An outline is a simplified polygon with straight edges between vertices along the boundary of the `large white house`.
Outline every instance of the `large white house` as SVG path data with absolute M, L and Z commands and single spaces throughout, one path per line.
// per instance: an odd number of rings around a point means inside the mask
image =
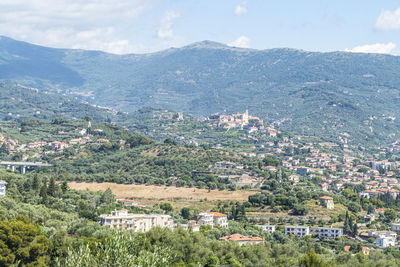
M 227 215 L 222 213 L 216 212 L 212 212 L 213 216 L 213 223 L 215 226 L 219 226 L 224 228 L 228 228 L 228 222 Z
M 213 214 L 211 213 L 201 213 L 197 215 L 197 223 L 200 225 L 208 225 L 212 226 L 214 225 L 213 218 Z
M 375 243 L 376 246 L 383 248 L 385 248 L 389 246 L 395 246 L 396 244 L 397 233 L 390 231 L 370 231 L 368 234 L 369 236 L 374 237 L 376 238 Z
M 400 223 L 392 223 L 391 226 L 391 231 L 393 231 L 397 233 L 398 235 L 400 232 Z
M 270 233 L 273 233 L 275 230 L 275 225 L 257 225 L 255 226 L 261 229 Z
M 318 235 L 319 238 L 323 237 L 330 238 L 337 238 L 343 236 L 343 229 L 339 228 L 329 228 L 319 227 L 317 231 Z
M 303 226 L 285 226 L 285 235 L 291 235 L 298 236 L 302 237 L 310 234 L 309 227 Z
M 111 228 L 118 229 L 131 230 L 135 232 L 145 232 L 149 231 L 152 227 L 166 227 L 172 229 L 174 224 L 169 215 L 157 214 L 131 214 L 125 209 L 112 211 L 112 214 L 104 214 L 100 215 L 100 224 L 107 226 Z
M 4 197 L 6 194 L 6 188 L 7 182 L 3 181 L 5 180 L 0 180 L 0 198 Z
M 226 228 L 228 227 L 228 223 L 227 216 L 228 215 L 217 212 L 213 212 L 209 213 L 201 213 L 197 215 L 197 224 L 202 225 L 209 225 L 213 227 L 216 226 L 218 226 Z

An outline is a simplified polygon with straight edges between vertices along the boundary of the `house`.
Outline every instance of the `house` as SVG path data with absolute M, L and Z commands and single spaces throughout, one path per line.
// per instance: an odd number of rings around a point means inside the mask
M 0 198 L 5 197 L 6 193 L 6 188 L 7 182 L 3 181 L 5 180 L 0 180 Z
M 320 205 L 328 209 L 334 209 L 334 205 L 333 198 L 328 196 L 324 196 L 320 197 Z
M 317 233 L 319 238 L 325 237 L 328 238 L 337 238 L 343 236 L 343 229 L 341 228 L 332 228 L 318 227 Z
M 131 230 L 135 232 L 146 232 L 155 227 L 166 227 L 172 229 L 173 227 L 173 222 L 169 215 L 157 214 L 131 214 L 125 209 L 120 210 L 116 210 L 110 214 L 104 214 L 100 215 L 100 224 L 107 226 L 114 229 L 118 229 Z
M 129 207 L 130 207 L 138 205 L 138 203 L 133 200 L 125 199 L 119 201 L 122 202 L 124 206 Z
M 368 214 L 363 217 L 365 223 L 369 223 L 373 222 L 376 218 L 374 214 Z
M 395 246 L 396 244 L 397 233 L 390 231 L 371 231 L 367 233 L 369 237 L 374 237 L 376 238 L 375 243 L 376 246 L 383 248 L 385 248 L 389 246 Z
M 363 255 L 368 256 L 370 252 L 371 249 L 368 247 L 363 246 L 362 245 L 361 250 L 363 254 Z
M 306 167 L 299 167 L 298 169 L 297 167 L 296 173 L 303 176 L 307 175 L 310 171 L 310 169 Z
M 349 252 L 351 247 L 352 246 L 346 245 L 344 248 L 345 253 L 346 252 Z
M 294 175 L 290 175 L 289 177 L 289 181 L 291 181 L 295 184 L 299 182 L 299 176 L 292 174 Z
M 208 225 L 213 226 L 214 224 L 213 213 L 201 213 L 197 215 L 197 223 L 200 225 Z
M 264 241 L 264 239 L 259 237 L 250 237 L 244 236 L 240 234 L 232 234 L 232 235 L 221 237 L 220 240 L 237 242 L 240 246 L 247 244 L 256 244 L 263 243 Z
M 227 169 L 233 169 L 235 168 L 235 164 L 231 162 L 221 161 L 223 162 L 216 162 L 214 166 L 216 167 L 214 168 Z
M 391 231 L 396 232 L 398 235 L 400 232 L 400 223 L 392 223 L 391 226 Z
M 213 216 L 213 223 L 214 225 L 219 226 L 224 228 L 228 228 L 228 222 L 227 215 L 222 213 L 216 212 L 212 212 Z
M 275 225 L 256 225 L 256 227 L 257 227 L 263 230 L 263 231 L 267 231 L 267 232 L 271 233 L 275 232 Z
M 300 236 L 302 237 L 310 234 L 309 227 L 303 226 L 285 226 L 284 233 L 285 231 L 285 235 L 289 235 Z
M 186 224 L 181 224 L 179 225 L 185 229 L 185 230 L 189 230 L 190 229 L 194 232 L 199 232 L 200 230 L 200 225 L 195 222 L 197 221 L 193 220 L 191 220 Z
M 379 247 L 384 248 L 391 246 L 395 246 L 396 244 L 396 238 L 394 238 L 390 236 L 383 236 L 376 238 L 376 239 L 374 244 Z

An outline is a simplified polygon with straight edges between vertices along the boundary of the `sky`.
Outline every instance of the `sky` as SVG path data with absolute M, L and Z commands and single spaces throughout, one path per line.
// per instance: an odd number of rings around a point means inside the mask
M 400 55 L 400 1 L 384 0 L 328 0 L 282 0 L 278 1 L 266 0 L 0 0 L 0 34 L 14 39 L 51 47 L 98 50 L 119 54 L 134 53 L 149 53 L 173 47 L 181 47 L 198 41 L 209 40 L 233 46 L 260 49 L 286 47 L 320 52 L 337 51 L 383 53 Z

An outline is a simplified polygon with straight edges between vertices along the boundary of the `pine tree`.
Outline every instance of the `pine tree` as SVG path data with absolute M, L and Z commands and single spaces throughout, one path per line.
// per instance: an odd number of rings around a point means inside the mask
M 55 197 L 56 191 L 56 186 L 54 177 L 53 176 L 50 180 L 50 181 L 47 191 L 48 195 Z
M 344 234 L 349 234 L 351 230 L 350 229 L 349 224 L 349 220 L 348 211 L 346 211 L 346 213 L 345 217 L 343 230 Z
M 353 227 L 353 231 L 352 232 L 353 236 L 357 236 L 358 234 L 358 226 L 356 222 Z
M 61 188 L 64 195 L 68 190 L 68 188 L 69 188 L 66 180 L 64 180 L 61 186 Z
M 3 143 L 1 147 L 0 148 L 0 155 L 9 155 L 9 150 L 6 144 L 7 143 Z
M 37 174 L 35 174 L 33 179 L 32 188 L 34 190 L 38 191 L 40 188 L 40 180 Z
M 47 185 L 45 184 L 43 185 L 42 186 L 40 190 L 41 203 L 45 205 L 49 204 L 48 203 L 47 190 Z

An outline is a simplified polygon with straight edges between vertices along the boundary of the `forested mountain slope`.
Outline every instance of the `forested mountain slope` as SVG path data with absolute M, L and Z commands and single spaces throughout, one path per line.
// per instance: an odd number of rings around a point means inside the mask
M 16 41 L 5 37 L 0 37 L 0 79 L 16 81 L 22 84 L 48 90 L 78 95 L 93 103 L 109 106 L 125 111 L 134 111 L 141 107 L 148 106 L 182 111 L 192 115 L 207 115 L 214 112 L 241 112 L 248 108 L 250 113 L 262 117 L 270 122 L 284 120 L 283 128 L 305 134 L 313 134 L 336 138 L 342 134 L 350 133 L 349 141 L 376 142 L 397 140 L 399 107 L 400 57 L 387 55 L 347 53 L 343 52 L 318 53 L 289 49 L 256 50 L 234 48 L 208 41 L 197 43 L 181 48 L 174 48 L 152 54 L 134 55 L 114 55 L 96 51 L 53 49 Z

